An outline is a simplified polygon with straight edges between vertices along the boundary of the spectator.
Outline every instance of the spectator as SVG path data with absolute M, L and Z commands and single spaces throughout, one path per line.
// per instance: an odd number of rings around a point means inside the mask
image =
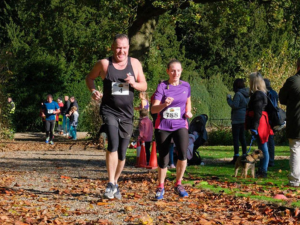
M 153 132 L 153 127 L 152 122 L 148 117 L 148 110 L 145 108 L 144 108 L 140 110 L 140 116 L 141 120 L 139 124 L 139 134 L 138 141 L 142 142 L 143 140 L 145 143 L 145 147 L 146 155 L 147 165 L 149 165 L 150 155 L 150 148 L 152 140 Z
M 79 107 L 77 101 L 73 95 L 71 98 L 70 96 L 70 106 L 68 110 L 68 114 L 70 112 L 72 107 L 75 106 L 76 106 L 77 110 L 78 113 L 79 111 Z
M 268 115 L 265 109 L 267 105 L 267 91 L 265 83 L 260 73 L 256 72 L 250 75 L 250 98 L 246 114 L 246 127 L 250 130 L 252 135 L 256 138 L 258 144 L 258 148 L 262 150 L 264 158 L 260 160 L 260 166 L 257 172 L 257 177 L 263 178 L 267 178 L 267 172 L 269 160 L 269 155 L 267 142 L 270 134 L 272 130 L 269 123 Z
M 300 116 L 299 118 L 300 112 L 300 58 L 298 58 L 297 63 L 297 73 L 289 78 L 288 78 L 279 92 L 279 99 L 281 104 L 286 105 L 286 134 L 289 140 L 290 152 L 290 173 L 288 178 L 289 180 L 289 185 L 295 187 L 300 187 Z
M 170 144 L 169 147 L 169 165 L 171 169 L 172 169 L 176 168 L 174 160 L 174 149 L 175 145 L 173 139 L 172 139 Z
M 8 96 L 8 110 L 10 115 L 11 115 L 15 113 L 15 104 L 10 96 L 9 98 Z
M 149 111 L 149 99 L 147 94 L 144 90 L 143 92 L 140 92 L 139 97 L 141 101 L 140 105 L 138 106 L 140 107 L 136 107 L 133 109 L 138 110 L 145 109 Z
M 70 135 L 69 139 L 77 140 L 77 132 L 76 127 L 77 129 L 79 115 L 77 111 L 77 107 L 76 106 L 72 106 L 70 112 L 71 113 L 66 115 L 69 117 L 70 117 Z
M 56 115 L 57 127 L 57 131 L 59 134 L 63 134 L 62 129 L 63 117 L 64 116 L 60 113 Z M 57 102 L 60 108 L 61 111 L 64 105 L 62 101 L 62 98 L 60 97 L 58 97 Z
M 273 133 L 271 134 L 270 134 L 268 142 L 269 159 L 269 163 L 268 166 L 270 167 L 274 166 L 275 162 L 275 146 L 274 133 Z M 272 89 L 270 80 L 268 79 L 264 79 L 266 86 L 267 90 L 267 95 L 272 102 L 275 107 L 279 106 L 278 105 L 278 95 L 276 91 Z
M 232 100 L 231 95 L 227 94 L 227 101 L 228 105 L 232 108 L 231 112 L 232 132 L 233 137 L 234 153 L 233 160 L 229 163 L 234 164 L 239 156 L 239 140 L 242 146 L 242 153 L 245 155 L 247 152 L 247 146 L 245 136 L 245 120 L 246 110 L 249 100 L 249 89 L 245 87 L 244 80 L 242 79 L 236 79 L 233 84 L 233 89 L 235 93 L 235 94 Z
M 69 111 L 68 111 L 70 107 L 70 105 L 69 96 L 64 96 L 64 100 L 65 100 L 63 108 L 60 110 L 62 110 L 63 120 L 62 130 L 63 130 L 65 136 L 66 134 L 66 137 L 69 133 L 70 125 L 69 118 L 65 115 L 69 113 Z

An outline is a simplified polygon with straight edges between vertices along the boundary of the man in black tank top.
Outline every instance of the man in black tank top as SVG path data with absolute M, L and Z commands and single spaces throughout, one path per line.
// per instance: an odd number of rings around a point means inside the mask
M 106 154 L 106 165 L 108 173 L 108 183 L 105 190 L 104 197 L 111 199 L 116 198 L 121 200 L 121 194 L 117 182 L 120 175 L 124 167 L 127 147 L 129 143 L 133 128 L 133 103 L 134 89 L 141 91 L 146 91 L 147 85 L 143 72 L 141 63 L 135 58 L 128 57 L 129 45 L 128 35 L 120 34 L 115 36 L 112 46 L 113 56 L 105 59 L 100 60 L 96 63 L 91 72 L 87 75 L 86 80 L 87 86 L 92 93 L 93 99 L 98 100 L 103 99 L 100 108 L 100 113 L 103 119 L 105 126 L 108 139 L 108 146 Z M 103 81 L 103 94 L 96 90 L 94 80 L 100 76 Z

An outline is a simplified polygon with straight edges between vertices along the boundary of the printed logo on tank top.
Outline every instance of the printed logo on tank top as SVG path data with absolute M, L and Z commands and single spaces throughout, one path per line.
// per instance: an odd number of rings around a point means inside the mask
M 127 83 L 112 82 L 112 95 L 129 95 L 129 84 Z
M 180 107 L 172 107 L 170 108 L 169 108 L 163 112 L 163 118 L 166 119 L 180 119 L 181 115 L 181 111 Z
M 48 109 L 50 110 L 47 110 L 48 115 L 49 114 L 53 114 L 54 110 L 52 109 Z

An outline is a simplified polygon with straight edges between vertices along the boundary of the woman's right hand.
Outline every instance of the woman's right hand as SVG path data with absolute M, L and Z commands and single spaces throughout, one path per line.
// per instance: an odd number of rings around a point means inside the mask
M 170 97 L 168 97 L 165 99 L 165 103 L 166 107 L 168 106 L 173 102 L 174 98 Z

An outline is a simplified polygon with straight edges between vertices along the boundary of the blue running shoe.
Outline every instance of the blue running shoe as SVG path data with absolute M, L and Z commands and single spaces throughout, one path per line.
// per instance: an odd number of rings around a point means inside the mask
M 174 188 L 176 194 L 177 194 L 181 197 L 188 197 L 188 193 L 187 193 L 182 185 L 178 185 L 178 186 Z
M 46 139 L 45 143 L 48 144 L 49 142 L 49 138 L 46 138 Z
M 158 200 L 164 199 L 163 198 L 164 192 L 165 194 L 164 188 L 157 188 L 155 197 L 157 201 Z

